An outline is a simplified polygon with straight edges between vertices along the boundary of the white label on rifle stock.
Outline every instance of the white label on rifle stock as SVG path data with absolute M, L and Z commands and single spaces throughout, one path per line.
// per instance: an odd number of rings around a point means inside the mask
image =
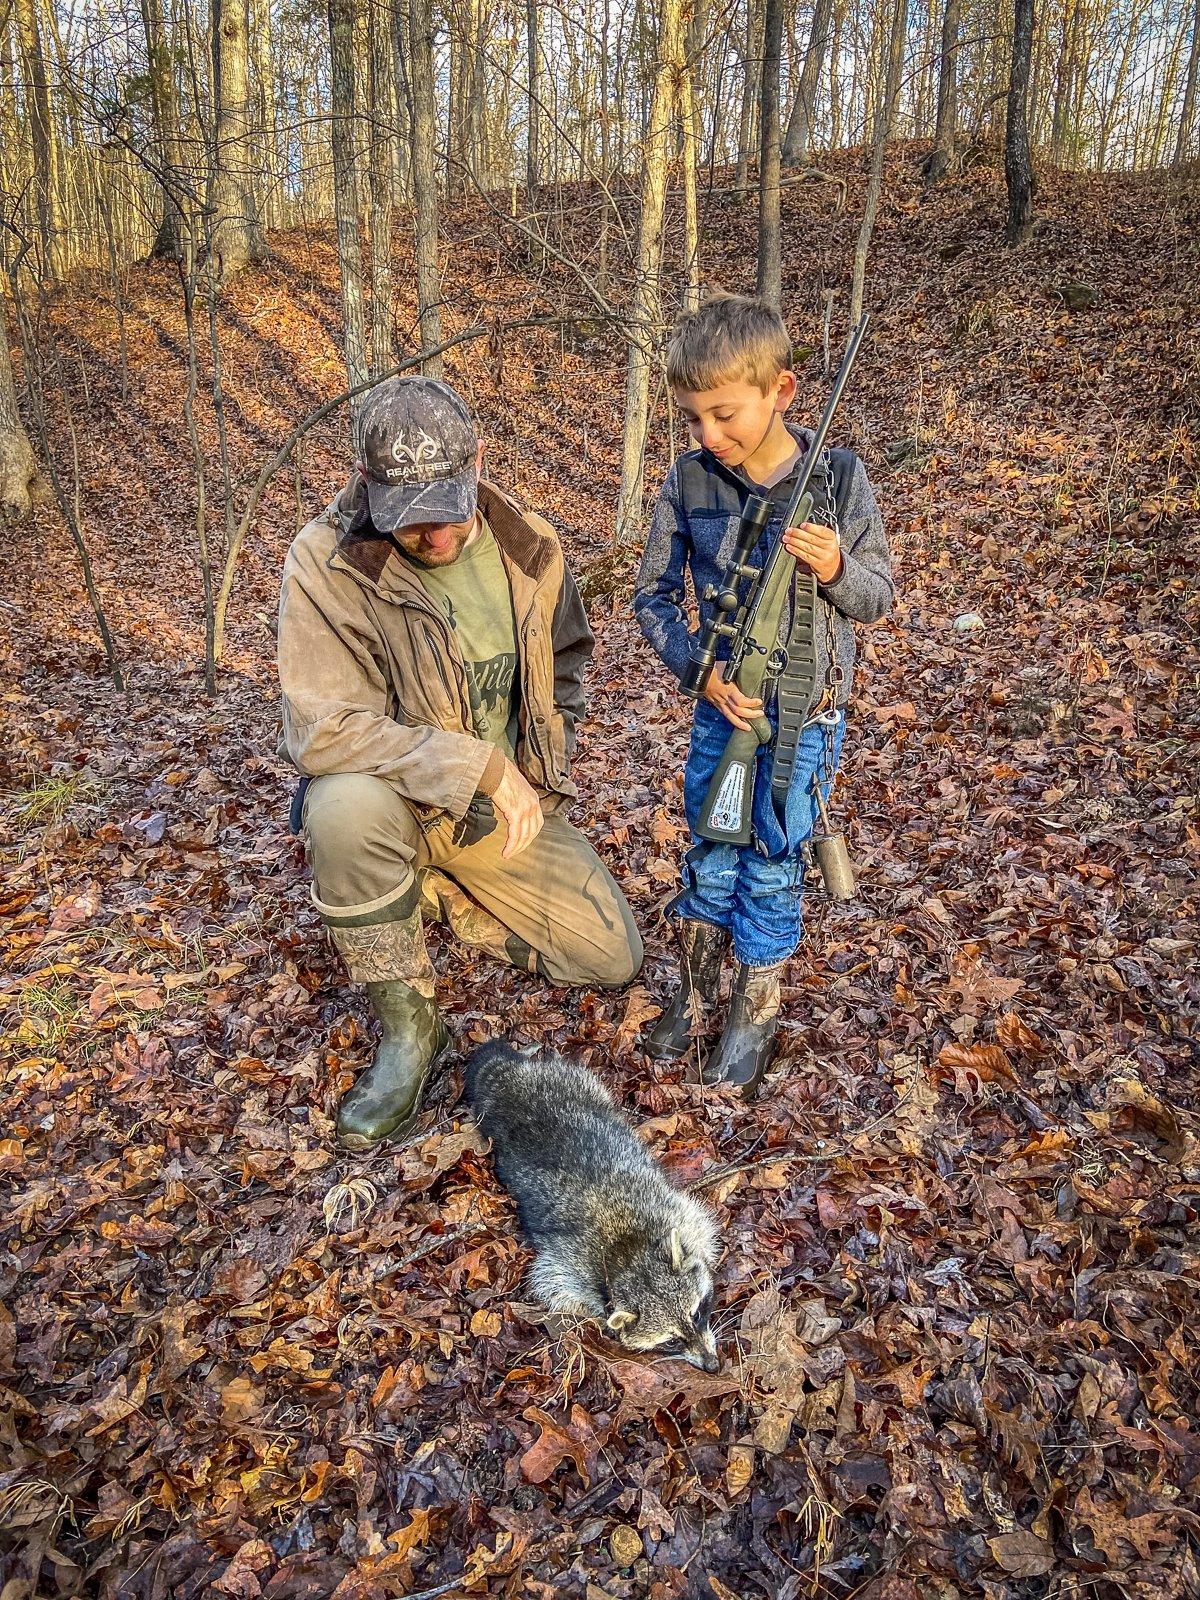
M 709 824 L 711 830 L 735 834 L 743 827 L 743 796 L 746 787 L 747 767 L 745 763 L 734 762 L 728 767 L 712 807 Z

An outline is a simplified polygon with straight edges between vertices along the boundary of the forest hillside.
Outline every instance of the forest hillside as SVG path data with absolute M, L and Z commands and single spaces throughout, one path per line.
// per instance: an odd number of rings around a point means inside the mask
M 637 549 L 613 545 L 626 347 L 579 304 L 568 266 L 516 248 L 479 201 L 444 216 L 442 337 L 490 329 L 446 351 L 447 373 L 479 410 L 494 478 L 561 528 L 598 637 L 575 814 L 629 896 L 648 943 L 644 973 L 625 993 L 566 992 L 435 939 L 439 998 L 462 1047 L 498 1034 L 556 1044 L 602 1073 L 673 1173 L 716 1207 L 725 1251 L 716 1277 L 721 1373 L 626 1360 L 589 1330 L 559 1334 L 528 1301 L 514 1216 L 461 1103 L 458 1054 L 409 1144 L 353 1159 L 331 1145 L 332 1107 L 370 1051 L 367 1012 L 324 941 L 287 814 L 293 777 L 276 756 L 275 602 L 288 539 L 339 487 L 349 459 L 344 409 L 317 425 L 262 498 L 239 565 L 216 694 L 205 693 L 195 458 L 185 422 L 187 338 L 175 268 L 161 263 L 59 286 L 37 310 L 51 444 L 91 559 L 127 687 L 112 687 L 69 535 L 51 498 L 0 546 L 0 1165 L 7 1194 L 0 1265 L 0 1573 L 6 1596 L 192 1597 L 577 1596 L 1142 1597 L 1169 1600 L 1198 1593 L 1196 1310 L 1200 1279 L 1200 1121 L 1196 1109 L 1198 882 L 1200 175 L 1041 175 L 1036 231 L 1020 250 L 1004 248 L 1004 174 L 982 163 L 925 192 L 912 148 L 891 150 L 867 283 L 873 322 L 838 428 L 869 465 L 892 542 L 900 596 L 892 616 L 866 633 L 838 795 L 861 885 L 849 905 L 810 897 L 806 941 L 788 974 L 782 1066 L 753 1106 L 647 1063 L 635 1041 L 668 981 L 665 905 L 685 840 L 680 788 L 688 709 L 641 640 L 627 606 Z M 223 289 L 217 309 L 234 522 L 257 473 L 298 421 L 344 389 L 337 254 L 330 226 L 270 235 L 270 256 Z M 825 289 L 843 295 L 867 176 L 858 150 L 783 191 L 783 306 L 796 340 L 803 416 L 822 405 Z M 704 200 L 707 286 L 754 287 L 755 197 L 722 189 Z M 217 566 L 226 529 L 211 465 L 221 454 L 205 331 L 196 412 Z M 396 233 L 399 330 L 416 322 L 407 243 Z M 661 399 L 646 464 L 651 487 L 666 471 L 670 443 Z M 587 233 L 588 193 L 564 189 L 562 227 Z

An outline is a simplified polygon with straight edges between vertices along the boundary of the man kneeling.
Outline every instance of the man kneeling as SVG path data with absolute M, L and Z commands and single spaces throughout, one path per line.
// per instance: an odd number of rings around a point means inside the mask
M 629 982 L 641 966 L 641 943 L 624 897 L 584 836 L 566 821 L 574 725 L 583 708 L 582 674 L 595 642 L 553 528 L 479 476 L 484 449 L 463 399 L 442 381 L 410 377 L 386 380 L 370 391 L 359 420 L 357 461 L 346 488 L 293 540 L 283 573 L 278 644 L 285 752 L 302 775 L 292 822 L 303 830 L 314 881 L 313 898 L 354 981 L 363 983 L 383 1034 L 376 1058 L 340 1104 L 337 1127 L 342 1145 L 363 1149 L 412 1125 L 428 1073 L 450 1042 L 434 998 L 434 977 L 421 930 L 423 911 L 444 919 L 462 940 L 557 983 L 613 987 Z

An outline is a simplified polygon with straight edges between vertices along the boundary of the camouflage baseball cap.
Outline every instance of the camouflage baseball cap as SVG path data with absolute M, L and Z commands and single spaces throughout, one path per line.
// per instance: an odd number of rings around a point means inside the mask
M 475 512 L 477 492 L 476 460 L 478 435 L 466 403 L 448 384 L 418 375 L 386 379 L 369 391 L 358 420 L 359 459 L 366 478 L 370 513 L 375 526 L 385 533 L 417 523 L 442 524 L 467 522 Z

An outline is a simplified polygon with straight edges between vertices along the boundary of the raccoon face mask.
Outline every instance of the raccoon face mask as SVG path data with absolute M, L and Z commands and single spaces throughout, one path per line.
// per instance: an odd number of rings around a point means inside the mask
M 703 1260 L 685 1254 L 677 1230 L 671 1233 L 668 1249 L 653 1244 L 637 1256 L 609 1283 L 610 1306 L 604 1328 L 628 1350 L 684 1360 L 712 1374 L 719 1366 L 714 1335 L 710 1327 L 713 1299 L 711 1276 Z

